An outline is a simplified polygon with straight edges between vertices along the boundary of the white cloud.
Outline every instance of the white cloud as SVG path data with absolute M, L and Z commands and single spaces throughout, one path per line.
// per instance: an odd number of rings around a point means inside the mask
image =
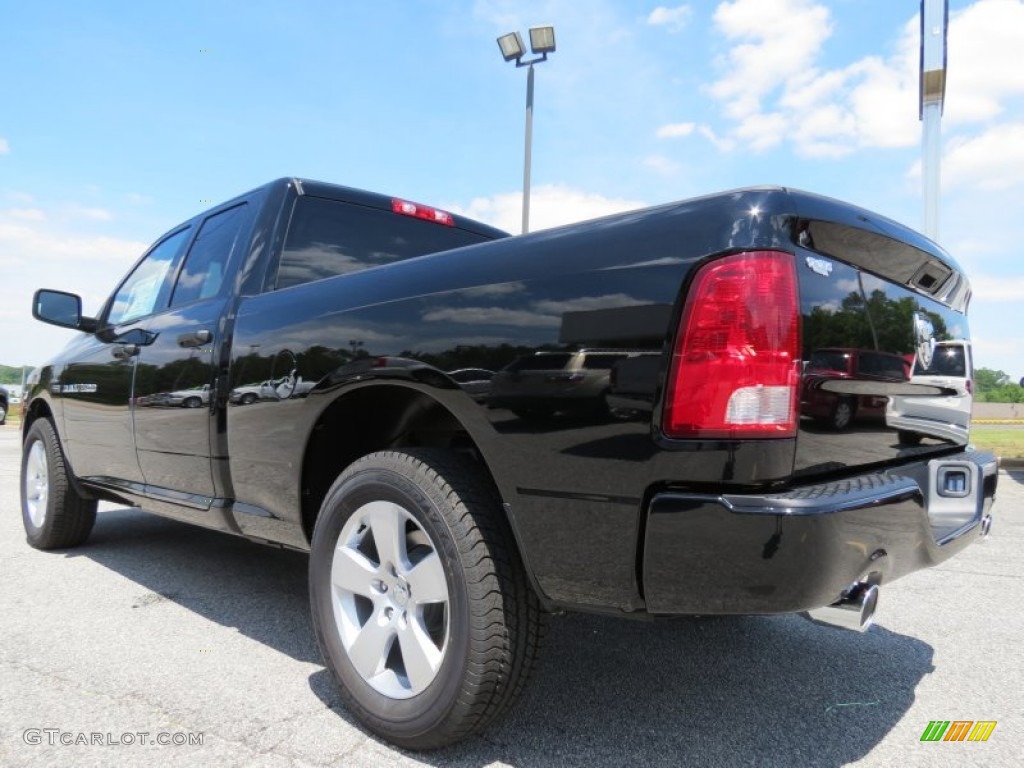
M 1006 372 L 1015 383 L 1023 370 L 1020 352 L 1024 347 L 1024 336 L 1009 336 L 1001 335 L 995 338 L 974 332 L 972 336 L 973 356 L 975 363 L 975 368 L 986 367 Z
M 758 113 L 748 116 L 734 131 L 735 136 L 755 151 L 763 151 L 774 147 L 781 143 L 786 135 L 789 124 L 785 117 L 779 113 Z
M 607 197 L 597 194 L 589 193 L 560 184 L 552 184 L 535 187 L 531 191 L 530 214 L 530 230 L 535 231 L 643 207 L 647 204 L 643 201 Z M 445 206 L 449 210 L 480 220 L 510 232 L 517 233 L 521 230 L 522 200 L 519 191 L 475 198 L 465 207 L 455 205 Z
M 84 234 L 69 223 L 65 229 L 55 222 L 52 212 L 32 209 L 0 209 L 0 266 L 5 277 L 0 283 L 0 333 L 2 360 L 9 364 L 39 364 L 56 352 L 75 334 L 46 326 L 30 319 L 31 294 L 40 287 L 62 288 L 82 295 L 84 311 L 88 314 L 97 311 L 114 286 L 148 244 L 107 235 Z
M 720 136 L 709 126 L 700 126 L 697 131 L 718 149 L 724 152 L 728 152 L 735 148 L 735 141 L 728 137 Z
M 108 210 L 99 208 L 82 206 L 77 204 L 70 204 L 64 208 L 66 215 L 75 218 L 80 218 L 98 221 L 107 221 L 113 218 L 112 213 Z
M 0 216 L 4 216 L 19 220 L 36 221 L 40 221 L 46 218 L 45 213 L 41 210 L 37 208 L 10 208 L 0 212 Z
M 535 302 L 531 307 L 537 311 L 548 314 L 559 315 L 568 312 L 579 312 L 606 309 L 610 307 L 635 306 L 645 303 L 627 294 L 618 293 L 599 296 L 586 296 L 562 301 L 552 300 L 542 300 Z
M 951 14 L 948 44 L 948 76 L 944 119 L 953 124 L 984 121 L 1003 114 L 1008 97 L 1024 93 L 1024 3 L 1019 0 L 980 0 L 962 10 Z
M 679 169 L 679 164 L 662 155 L 651 155 L 644 158 L 643 164 L 656 172 L 667 176 L 675 174 Z
M 1000 276 L 977 274 L 970 277 L 972 292 L 972 302 L 982 301 L 987 303 L 996 302 L 1010 302 L 1019 303 L 1024 295 L 1024 276 Z
M 507 325 L 521 327 L 557 327 L 561 322 L 559 317 L 547 315 L 525 310 L 513 310 L 497 307 L 466 307 L 437 310 L 426 313 L 423 317 L 424 322 L 435 322 L 442 321 L 473 325 Z
M 672 138 L 685 137 L 693 134 L 697 127 L 695 123 L 688 122 L 661 125 L 656 132 L 657 138 Z
M 918 115 L 919 19 L 915 13 L 898 32 L 889 56 L 870 55 L 831 70 L 819 66 L 823 46 L 834 29 L 828 8 L 806 0 L 737 0 L 720 4 L 713 20 L 731 47 L 720 63 L 724 72 L 708 89 L 734 124 L 727 136 L 756 151 L 791 141 L 797 154 L 813 157 L 839 157 L 867 147 L 909 148 L 921 141 Z M 1007 113 L 1007 99 L 1024 93 L 1024 45 L 1020 45 L 1024 19 L 1024 0 L 980 0 L 951 15 L 948 42 L 949 64 L 944 124 L 952 128 L 991 120 Z
M 965 185 L 987 190 L 1004 190 L 1024 182 L 1024 123 L 1012 123 L 995 126 L 981 134 L 970 138 L 955 138 L 950 141 L 944 158 L 941 172 L 944 183 L 952 187 Z M 920 163 L 914 166 L 919 176 Z
M 9 154 L 9 144 L 7 140 L 0 136 L 0 155 Z
M 679 6 L 670 8 L 665 6 L 658 6 L 647 16 L 647 24 L 655 26 L 662 26 L 672 32 L 677 32 L 684 28 L 692 15 L 692 9 L 686 5 Z
M 825 7 L 803 0 L 736 0 L 720 4 L 714 14 L 714 23 L 730 42 L 730 50 L 726 57 L 728 65 L 726 74 L 711 86 L 710 93 L 725 104 L 727 114 L 734 119 L 743 119 L 760 112 L 762 100 L 790 78 L 805 73 L 831 33 L 830 13 Z

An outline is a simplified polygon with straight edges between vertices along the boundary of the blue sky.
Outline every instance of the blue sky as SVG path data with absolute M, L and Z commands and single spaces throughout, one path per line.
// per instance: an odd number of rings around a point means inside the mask
M 536 72 L 532 223 L 537 228 L 751 184 L 788 185 L 848 200 L 917 228 L 922 220 L 917 82 L 917 0 L 743 0 L 673 3 L 633 0 L 437 0 L 192 2 L 0 2 L 0 364 L 40 364 L 71 336 L 30 320 L 30 293 L 41 286 L 75 290 L 94 311 L 146 245 L 170 227 L 213 204 L 281 175 L 305 176 L 395 194 L 476 216 L 506 229 L 518 230 L 526 72 L 503 62 L 494 39 L 501 33 L 554 24 L 559 48 Z M 1019 250 L 1024 227 L 1024 0 L 950 0 L 949 70 L 943 133 L 940 241 L 967 269 L 975 286 L 971 316 L 976 364 L 1024 377 L 1024 271 Z

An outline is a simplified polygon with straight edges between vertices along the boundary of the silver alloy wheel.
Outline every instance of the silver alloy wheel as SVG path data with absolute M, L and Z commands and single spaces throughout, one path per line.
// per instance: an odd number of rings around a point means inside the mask
M 382 695 L 395 699 L 408 699 L 421 693 L 436 679 L 449 641 L 449 594 L 445 572 L 435 544 L 420 524 L 406 509 L 395 503 L 383 500 L 366 503 L 354 512 L 343 527 L 334 550 L 331 571 L 333 613 L 341 643 L 354 668 L 366 683 Z
M 24 484 L 24 495 L 31 522 L 37 528 L 41 528 L 45 522 L 49 488 L 48 473 L 48 462 L 45 446 L 42 440 L 35 440 L 30 448 L 25 467 Z

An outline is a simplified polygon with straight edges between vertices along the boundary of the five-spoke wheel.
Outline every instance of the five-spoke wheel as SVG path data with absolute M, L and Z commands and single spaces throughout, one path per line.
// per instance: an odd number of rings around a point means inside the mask
M 348 466 L 328 491 L 315 525 L 310 558 L 310 593 L 314 628 L 324 657 L 348 709 L 369 729 L 398 745 L 416 749 L 437 748 L 481 730 L 507 709 L 524 687 L 543 630 L 539 604 L 528 583 L 498 496 L 484 468 L 474 460 L 440 449 L 416 448 L 370 454 Z
M 400 505 L 387 501 L 374 501 L 363 505 L 354 512 L 343 527 L 334 553 L 331 571 L 334 617 L 343 647 L 356 670 L 365 682 L 381 694 L 398 699 L 408 698 L 423 692 L 437 676 L 447 646 L 449 594 L 443 565 L 434 542 L 412 515 Z

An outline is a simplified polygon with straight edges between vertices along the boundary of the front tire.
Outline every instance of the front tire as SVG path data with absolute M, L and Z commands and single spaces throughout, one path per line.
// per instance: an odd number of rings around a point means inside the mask
M 21 469 L 21 496 L 23 523 L 29 545 L 39 549 L 71 548 L 84 543 L 90 534 L 96 519 L 97 502 L 82 497 L 74 486 L 54 427 L 48 419 L 40 418 L 31 425 L 24 442 Z
M 497 494 L 475 463 L 451 452 L 429 449 L 371 453 L 347 467 L 326 495 L 313 535 L 310 562 L 310 588 L 313 623 L 320 648 L 348 709 L 370 730 L 397 745 L 412 749 L 432 749 L 456 742 L 486 727 L 509 708 L 524 687 L 543 633 L 540 606 L 528 583 Z

